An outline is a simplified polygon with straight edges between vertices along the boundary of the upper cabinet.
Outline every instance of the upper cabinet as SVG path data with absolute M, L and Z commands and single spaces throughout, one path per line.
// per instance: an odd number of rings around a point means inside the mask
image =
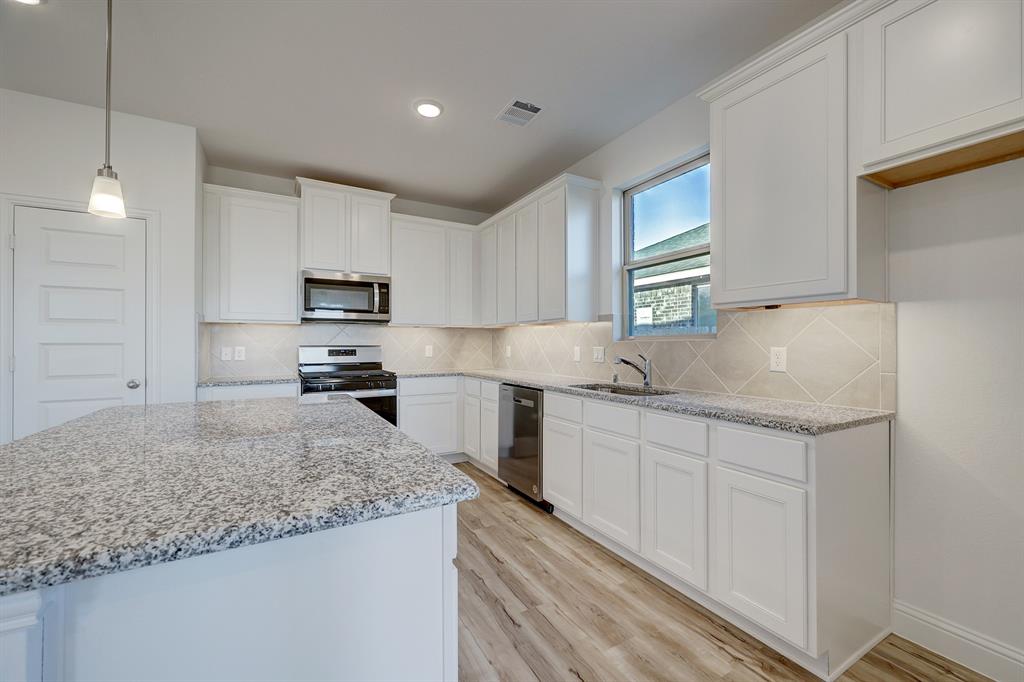
M 496 263 L 494 267 L 496 274 L 496 323 L 501 324 L 512 324 L 516 322 L 517 304 L 516 300 L 517 288 L 517 272 L 516 223 L 514 214 L 509 214 L 496 222 L 497 238 Z
M 863 142 L 858 154 L 867 172 L 918 162 L 916 166 L 881 174 L 875 179 L 889 186 L 900 186 L 1024 154 L 1024 135 L 1005 137 L 1024 128 L 1024 3 L 1018 0 L 898 0 L 863 20 Z
M 495 224 L 488 224 L 480 231 L 480 255 L 478 271 L 480 279 L 479 296 L 480 325 L 493 325 L 497 323 L 497 229 Z
M 532 201 L 516 211 L 514 216 L 515 224 L 515 287 L 516 321 L 521 323 L 536 322 L 538 318 L 538 209 L 536 201 Z
M 298 202 L 296 198 L 204 184 L 204 320 L 208 322 L 258 322 L 299 323 L 298 298 L 299 257 Z
M 297 188 L 301 198 L 301 222 L 302 268 L 321 269 L 362 274 L 389 275 L 391 271 L 391 247 L 390 201 L 395 195 L 303 178 L 296 178 Z

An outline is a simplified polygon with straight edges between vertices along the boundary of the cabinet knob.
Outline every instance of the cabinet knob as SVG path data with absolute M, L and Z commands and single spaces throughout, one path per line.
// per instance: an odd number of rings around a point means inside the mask
M 127 383 L 127 388 L 132 389 L 136 389 L 140 387 L 140 383 L 138 380 L 134 379 L 130 379 Z

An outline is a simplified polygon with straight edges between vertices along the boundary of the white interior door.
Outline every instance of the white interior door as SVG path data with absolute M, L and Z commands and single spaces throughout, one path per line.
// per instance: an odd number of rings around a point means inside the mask
M 16 206 L 14 225 L 14 405 L 13 412 L 14 438 L 19 438 L 105 407 L 145 403 L 145 304 L 146 222 L 138 219 L 104 219 L 86 213 Z

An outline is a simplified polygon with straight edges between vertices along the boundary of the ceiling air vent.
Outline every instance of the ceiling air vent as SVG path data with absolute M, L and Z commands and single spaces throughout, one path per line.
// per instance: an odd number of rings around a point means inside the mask
M 539 114 L 541 108 L 533 104 L 517 100 L 513 100 L 497 117 L 497 120 L 520 126 L 525 126 Z

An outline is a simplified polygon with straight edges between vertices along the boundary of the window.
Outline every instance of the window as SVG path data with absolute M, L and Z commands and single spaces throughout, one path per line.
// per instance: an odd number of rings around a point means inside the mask
M 623 199 L 624 221 L 624 286 L 628 337 L 688 334 L 714 334 L 716 330 L 716 314 L 710 303 L 710 174 L 709 157 L 705 156 L 662 174 L 625 192 Z

